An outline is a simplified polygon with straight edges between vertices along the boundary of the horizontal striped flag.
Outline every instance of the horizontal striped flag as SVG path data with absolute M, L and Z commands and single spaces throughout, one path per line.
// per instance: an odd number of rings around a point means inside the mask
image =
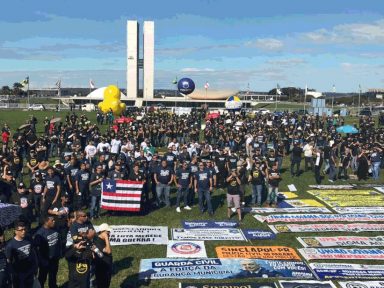
M 101 201 L 101 208 L 106 210 L 121 211 L 140 211 L 140 206 L 143 183 L 139 181 L 117 180 L 107 179 L 103 180 Z

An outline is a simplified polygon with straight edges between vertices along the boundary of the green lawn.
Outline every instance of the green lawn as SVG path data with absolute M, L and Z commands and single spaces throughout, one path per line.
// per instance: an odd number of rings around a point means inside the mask
M 113 246 L 113 253 L 115 269 L 111 287 L 147 287 L 166 288 L 177 287 L 178 280 L 158 280 L 147 283 L 138 283 L 138 276 L 140 259 L 147 258 L 166 258 L 166 247 L 155 245 L 131 245 L 129 246 Z M 111 217 L 105 216 L 95 221 L 94 224 L 98 225 L 104 222 L 114 225 L 126 224 L 139 225 L 166 226 L 173 228 L 181 227 L 180 220 L 193 220 L 212 219 L 206 213 L 201 215 L 196 205 L 192 211 L 183 211 L 179 215 L 175 210 L 175 190 L 171 193 L 172 204 L 172 208 L 164 208 L 151 212 L 147 215 L 129 214 L 122 216 Z M 265 240 L 246 242 L 228 242 L 224 241 L 216 242 L 205 242 L 208 257 L 215 257 L 215 246 L 224 245 L 259 245 L 263 246 L 274 245 L 284 245 L 297 248 L 301 247 L 295 238 L 301 235 L 298 233 L 279 233 L 274 241 Z M 25 122 L 26 118 L 33 114 L 38 118 L 38 131 L 42 131 L 42 123 L 45 116 L 65 117 L 67 112 L 24 112 L 23 111 L 0 111 L 0 126 L 6 121 L 13 130 Z M 291 178 L 288 168 L 289 163 L 286 159 L 283 166 L 284 170 L 282 175 L 283 179 L 280 186 L 280 191 L 288 191 L 287 185 L 293 183 L 297 187 L 299 198 L 314 198 L 306 192 L 308 185 L 316 183 L 312 172 L 305 172 L 298 178 Z M 219 220 L 226 220 L 225 192 L 217 190 L 213 192 L 213 203 L 215 211 L 214 219 Z M 244 222 L 242 228 L 268 229 L 267 225 L 259 222 L 250 215 L 245 215 Z M 66 260 L 60 261 L 60 269 L 58 279 L 60 285 L 64 284 L 68 278 L 68 274 Z M 91 121 L 95 121 L 95 113 L 85 113 Z M 373 236 L 377 236 L 381 233 L 370 233 L 361 233 L 358 235 Z M 325 233 L 328 235 L 348 235 L 348 233 Z M 333 184 L 345 184 L 349 182 L 338 181 Z M 250 191 L 248 187 L 246 197 L 250 198 Z M 305 233 L 305 236 L 317 235 L 315 233 Z M 200 282 L 197 280 L 187 280 L 184 282 Z M 373 263 L 375 262 L 360 261 L 358 263 Z M 381 174 L 381 183 L 384 183 L 384 178 Z M 256 281 L 252 280 L 244 280 L 244 282 Z M 329 182 L 324 180 L 323 185 Z M 233 220 L 237 219 L 234 215 Z M 355 183 L 358 181 L 349 181 Z M 234 279 L 233 282 L 239 282 Z M 368 183 L 372 183 L 371 179 Z

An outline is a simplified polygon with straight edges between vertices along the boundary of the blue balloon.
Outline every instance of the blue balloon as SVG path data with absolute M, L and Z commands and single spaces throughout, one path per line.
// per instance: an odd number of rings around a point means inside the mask
M 178 89 L 179 92 L 186 95 L 190 94 L 194 91 L 195 87 L 195 84 L 192 79 L 188 78 L 183 78 L 179 80 L 177 85 Z

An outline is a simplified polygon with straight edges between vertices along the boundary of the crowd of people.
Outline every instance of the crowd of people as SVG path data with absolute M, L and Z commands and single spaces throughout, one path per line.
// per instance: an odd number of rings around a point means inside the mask
M 190 210 L 195 206 L 203 213 L 207 212 L 210 216 L 216 212 L 211 197 L 214 191 L 225 190 L 228 209 L 226 217 L 231 218 L 236 213 L 238 221 L 242 221 L 242 205 L 276 207 L 279 185 L 286 166 L 292 177 L 302 177 L 303 171 L 312 171 L 315 183 L 320 184 L 326 176 L 330 183 L 338 179 L 346 180 L 353 176 L 362 181 L 369 177 L 378 182 L 380 170 L 383 166 L 384 129 L 376 123 L 372 117 L 364 116 L 356 119 L 359 132 L 355 134 L 341 134 L 336 131 L 337 127 L 344 125 L 344 117 L 313 115 L 300 115 L 288 112 L 264 114 L 249 114 L 244 111 L 213 116 L 204 110 L 192 109 L 190 114 L 178 115 L 162 111 L 149 111 L 138 109 L 129 114 L 131 121 L 119 124 L 107 117 L 102 121 L 98 113 L 97 124 L 90 122 L 85 115 L 69 113 L 64 120 L 47 118 L 43 120 L 44 133 L 37 133 L 37 120 L 33 115 L 21 129 L 13 131 L 5 123 L 2 129 L 2 151 L 0 155 L 0 202 L 15 204 L 21 207 L 22 213 L 19 220 L 14 226 L 14 237 L 6 242 L 2 232 L 0 238 L 0 287 L 7 287 L 12 280 L 14 287 L 29 287 L 37 274 L 42 287 L 48 278 L 49 287 L 56 287 L 58 260 L 62 257 L 67 258 L 69 271 L 69 287 L 100 287 L 109 287 L 112 265 L 112 254 L 109 242 L 110 227 L 103 223 L 97 233 L 91 223 L 93 219 L 100 217 L 100 204 L 103 179 L 143 181 L 142 208 L 147 211 L 172 206 L 171 190 L 176 190 L 176 213 Z

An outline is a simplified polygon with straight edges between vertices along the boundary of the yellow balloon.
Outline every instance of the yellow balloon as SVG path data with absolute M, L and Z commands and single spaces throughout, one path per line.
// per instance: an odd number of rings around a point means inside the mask
M 116 100 L 120 99 L 120 91 L 118 87 L 114 85 L 109 85 L 104 91 L 104 100 Z

